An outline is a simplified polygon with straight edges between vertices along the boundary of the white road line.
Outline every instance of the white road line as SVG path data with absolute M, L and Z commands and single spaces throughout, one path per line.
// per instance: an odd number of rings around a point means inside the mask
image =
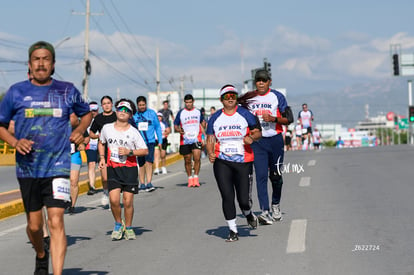
M 309 160 L 308 165 L 309 166 L 315 166 L 316 162 L 316 160 Z
M 312 177 L 301 177 L 299 185 L 301 187 L 305 187 L 310 186 L 311 178 Z
M 286 253 L 301 253 L 305 251 L 306 249 L 306 236 L 307 220 L 305 219 L 299 219 L 295 220 L 292 220 L 290 228 L 288 240 L 287 244 Z
M 1 237 L 8 234 L 13 232 L 16 231 L 20 230 L 24 228 L 26 228 L 26 224 L 22 224 L 22 225 L 17 226 L 4 231 L 0 232 L 0 237 Z

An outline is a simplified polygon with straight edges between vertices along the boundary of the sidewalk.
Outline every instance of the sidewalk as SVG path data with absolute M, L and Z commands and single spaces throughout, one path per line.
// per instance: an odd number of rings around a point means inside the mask
M 0 220 L 5 219 L 12 216 L 24 213 L 24 208 L 23 203 L 21 198 L 21 194 L 19 189 L 15 189 L 7 192 L 0 193 Z M 80 176 L 79 181 L 79 195 L 86 194 L 89 189 L 88 178 L 87 172 L 83 172 Z M 166 164 L 168 166 L 182 159 L 182 156 L 178 153 L 172 153 L 174 154 L 167 155 Z M 102 188 L 102 184 L 101 177 L 97 175 L 96 179 L 95 186 L 98 189 Z M 99 175 L 99 172 L 96 173 Z

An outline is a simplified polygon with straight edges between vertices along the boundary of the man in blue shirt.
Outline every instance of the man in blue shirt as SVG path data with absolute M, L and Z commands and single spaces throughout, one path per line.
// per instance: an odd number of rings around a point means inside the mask
M 43 223 L 42 210 L 43 205 L 47 207 L 50 236 L 50 246 L 52 257 L 53 275 L 62 273 L 67 244 L 63 217 L 65 209 L 69 205 L 70 197 L 70 184 L 69 180 L 71 143 L 80 144 L 83 140 L 83 134 L 92 120 L 88 103 L 84 101 L 80 93 L 72 83 L 55 80 L 51 77 L 54 72 L 55 64 L 55 52 L 52 45 L 43 41 L 38 41 L 29 48 L 29 67 L 31 79 L 14 84 L 8 90 L 0 106 L 0 138 L 16 148 L 16 172 L 27 217 L 27 234 L 36 252 L 36 268 L 34 274 L 48 274 L 48 251 L 44 249 L 42 239 L 43 235 L 42 230 Z M 72 131 L 69 119 L 71 111 L 81 118 L 79 126 Z M 8 125 L 13 118 L 15 122 L 15 135 L 10 134 L 7 130 Z
M 137 107 L 138 111 L 133 117 L 136 124 L 148 148 L 148 155 L 142 157 L 138 157 L 139 171 L 140 190 L 150 192 L 155 190 L 155 187 L 151 184 L 153 174 L 154 152 L 155 145 L 156 140 L 160 143 L 158 145 L 161 149 L 162 143 L 162 132 L 159 120 L 157 115 L 155 111 L 147 108 L 147 101 L 144 96 L 140 96 L 136 98 Z M 145 186 L 145 177 L 148 183 Z M 155 134 L 158 138 L 156 139 Z

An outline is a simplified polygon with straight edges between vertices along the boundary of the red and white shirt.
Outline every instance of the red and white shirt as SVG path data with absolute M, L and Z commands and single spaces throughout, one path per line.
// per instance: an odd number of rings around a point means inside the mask
M 263 114 L 266 113 L 270 114 L 272 116 L 281 117 L 281 113 L 285 111 L 287 104 L 286 99 L 284 95 L 278 91 L 270 89 L 267 93 L 263 95 L 258 95 L 252 98 L 249 105 L 250 110 L 253 114 L 258 116 L 262 129 L 262 137 L 269 137 L 274 136 L 283 132 L 283 128 L 282 125 L 275 122 L 265 122 L 263 119 Z

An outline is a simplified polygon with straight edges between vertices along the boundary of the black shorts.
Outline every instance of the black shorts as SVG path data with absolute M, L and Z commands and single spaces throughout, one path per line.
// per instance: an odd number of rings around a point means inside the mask
M 96 150 L 92 150 L 88 149 L 87 151 L 86 149 L 87 161 L 88 163 L 93 162 L 98 162 L 98 151 Z
M 167 138 L 163 138 L 162 141 L 162 145 L 161 150 L 164 150 L 164 152 L 167 148 L 169 144 L 168 145 L 168 141 Z M 155 148 L 158 148 L 159 150 L 158 145 L 158 140 L 156 140 L 156 144 Z
M 70 178 L 67 176 L 55 176 L 57 177 L 41 178 L 18 178 L 22 198 L 24 206 L 26 213 L 37 211 L 42 209 L 43 206 L 50 207 L 67 208 L 72 204 L 68 201 L 59 200 L 53 198 L 53 190 L 52 183 L 53 179 L 58 178 Z
M 167 149 L 168 145 L 168 139 L 167 138 L 163 138 L 162 144 L 162 148 L 161 149 L 165 151 Z
M 286 145 L 290 145 L 291 143 L 291 137 L 290 136 L 286 136 L 285 139 L 285 143 Z
M 192 153 L 192 150 L 199 149 L 197 150 L 201 150 L 202 148 L 202 143 L 200 142 L 195 142 L 197 143 L 182 145 L 180 145 L 179 152 L 182 155 L 187 155 Z
M 139 191 L 138 184 L 134 185 L 127 185 L 116 181 L 108 180 L 108 191 L 110 192 L 111 190 L 118 189 L 118 188 L 121 189 L 121 192 L 127 192 L 135 194 L 138 194 L 138 189 Z

